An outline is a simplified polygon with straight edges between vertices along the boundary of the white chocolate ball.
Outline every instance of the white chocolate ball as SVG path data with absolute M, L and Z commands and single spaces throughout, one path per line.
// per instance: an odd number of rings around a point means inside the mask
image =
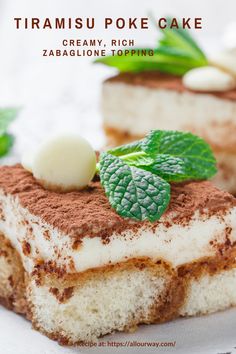
M 45 188 L 64 192 L 83 188 L 89 184 L 95 174 L 96 168 L 96 155 L 90 144 L 83 138 L 81 136 L 69 134 L 61 135 L 48 140 L 41 145 L 37 150 L 34 156 L 32 167 L 32 172 L 34 176 Z
M 217 53 L 213 55 L 209 58 L 209 62 L 213 65 L 224 70 L 234 76 L 236 76 L 236 50 L 234 49 L 226 51 L 218 53 Z
M 215 67 L 205 66 L 207 67 L 202 67 L 193 69 L 186 73 L 183 77 L 183 83 L 185 87 L 192 90 L 201 91 L 226 91 L 232 89 L 236 87 L 236 79 L 231 75 Z

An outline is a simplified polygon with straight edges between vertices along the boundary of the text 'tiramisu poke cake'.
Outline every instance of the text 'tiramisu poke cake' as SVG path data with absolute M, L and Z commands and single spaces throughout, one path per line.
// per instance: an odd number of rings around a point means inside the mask
M 210 148 L 203 140 L 189 133 L 162 131 L 152 131 L 142 140 L 101 153 L 97 163 L 95 153 L 87 142 L 78 136 L 57 136 L 38 147 L 33 157 L 27 156 L 22 160 L 22 165 L 0 167 L 0 200 L 1 206 L 0 235 L 0 300 L 3 305 L 16 312 L 24 314 L 38 330 L 63 344 L 76 344 L 82 341 L 90 341 L 114 331 L 129 331 L 141 323 L 148 324 L 166 321 L 182 316 L 193 316 L 225 309 L 236 304 L 236 202 L 233 196 L 216 188 L 207 180 L 216 173 L 215 160 Z
M 153 55 L 149 57 L 138 54 L 132 54 L 136 49 L 129 50 L 127 55 L 103 57 L 97 61 L 116 68 L 121 72 L 117 75 L 108 79 L 103 83 L 102 100 L 102 111 L 104 122 L 104 128 L 108 138 L 108 144 L 115 146 L 124 143 L 141 138 L 152 129 L 168 129 L 189 131 L 203 137 L 212 147 L 218 162 L 218 173 L 214 180 L 217 186 L 236 195 L 236 51 L 234 50 L 213 55 L 208 59 L 186 30 L 165 28 L 157 49 L 153 50 Z

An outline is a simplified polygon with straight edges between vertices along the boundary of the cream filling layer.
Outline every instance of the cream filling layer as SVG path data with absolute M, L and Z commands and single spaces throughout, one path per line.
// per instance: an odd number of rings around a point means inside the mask
M 128 230 L 120 234 L 114 232 L 110 239 L 109 243 L 103 244 L 101 237 L 84 237 L 81 244 L 77 250 L 72 247 L 75 239 L 43 221 L 40 217 L 33 215 L 25 208 L 21 206 L 17 197 L 0 193 L 0 199 L 2 211 L 0 223 L 0 230 L 11 242 L 21 255 L 25 268 L 29 273 L 33 270 L 35 263 L 41 260 L 46 262 L 53 261 L 57 267 L 62 267 L 68 272 L 80 272 L 89 269 L 108 265 L 112 263 L 121 262 L 134 257 L 149 257 L 154 260 L 162 259 L 170 263 L 174 267 L 206 257 L 214 256 L 217 252 L 217 245 L 223 244 L 228 236 L 231 242 L 236 241 L 236 207 L 232 208 L 223 216 L 214 216 L 209 217 L 199 214 L 197 211 L 188 225 L 174 224 L 168 227 L 164 223 L 169 220 L 164 216 L 161 219 L 160 225 L 154 231 L 151 225 L 142 227 L 137 231 Z M 30 253 L 23 252 L 25 241 L 30 245 Z M 231 228 L 232 232 L 228 235 L 226 228 Z
M 153 129 L 188 130 L 205 137 L 212 145 L 221 146 L 228 144 L 234 145 L 236 150 L 236 141 L 233 126 L 236 130 L 236 102 L 231 100 L 222 99 L 206 93 L 178 92 L 173 90 L 149 88 L 137 85 L 133 85 L 117 82 L 105 82 L 103 85 L 102 102 L 102 111 L 104 120 L 104 124 L 108 127 L 116 129 L 121 132 L 126 132 L 132 135 L 140 136 L 144 135 Z

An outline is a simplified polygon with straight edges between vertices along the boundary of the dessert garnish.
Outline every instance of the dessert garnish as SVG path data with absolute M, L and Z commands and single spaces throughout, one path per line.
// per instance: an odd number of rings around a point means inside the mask
M 236 56 L 235 49 L 214 54 L 209 59 L 193 38 L 187 29 L 177 28 L 172 28 L 168 27 L 164 29 L 161 29 L 162 35 L 158 43 L 157 47 L 153 49 L 153 55 L 149 56 L 145 56 L 139 55 L 141 48 L 131 48 L 126 55 L 113 55 L 102 57 L 96 60 L 95 63 L 100 63 L 117 68 L 121 72 L 131 72 L 154 71 L 158 71 L 172 75 L 183 76 L 183 83 L 185 87 L 191 90 L 204 91 L 227 91 L 236 88 Z M 168 23 L 172 20 L 168 18 Z
M 109 150 L 101 154 L 98 166 L 100 175 L 101 182 L 109 199 L 111 206 L 116 210 L 119 215 L 137 220 L 145 220 L 154 221 L 159 219 L 168 206 L 170 199 L 170 186 L 169 182 L 179 182 L 189 180 L 202 180 L 212 177 L 216 172 L 216 161 L 209 145 L 202 139 L 190 133 L 175 131 L 170 131 L 152 130 L 144 139 Z
M 80 189 L 88 185 L 95 173 L 95 167 L 100 177 L 101 183 L 112 207 L 123 217 L 138 220 L 145 220 L 154 221 L 159 219 L 166 209 L 170 200 L 170 182 L 180 182 L 188 180 L 202 180 L 212 177 L 216 172 L 216 161 L 208 144 L 202 139 L 190 133 L 174 131 L 168 131 L 152 130 L 144 139 L 114 148 L 100 154 L 97 166 L 95 160 L 95 153 L 90 145 L 81 137 L 72 135 L 60 136 L 46 142 L 36 151 L 31 168 L 33 175 L 45 188 L 65 192 L 76 189 Z M 26 169 L 31 170 L 27 164 Z
M 230 90 L 236 87 L 236 77 L 234 77 L 225 71 L 221 70 L 218 68 L 212 66 L 205 66 L 207 67 L 196 68 L 191 70 L 184 75 L 183 79 L 183 83 L 185 87 L 192 90 L 201 91 L 220 91 L 218 92 Z
M 14 138 L 13 135 L 8 133 L 7 130 L 9 125 L 16 117 L 19 110 L 18 108 L 3 108 L 1 109 L 0 110 L 0 157 L 4 156 L 8 153 L 12 146 L 14 142 Z
M 34 177 L 47 189 L 56 190 L 63 192 L 77 189 L 81 189 L 87 186 L 94 176 L 96 168 L 96 154 L 88 142 L 80 136 L 75 134 L 65 134 L 52 137 L 41 144 L 33 153 L 27 154 L 22 158 L 22 164 L 24 168 L 33 173 Z
M 232 49 L 232 50 L 218 52 L 209 57 L 209 66 L 196 68 L 189 71 L 183 77 L 183 84 L 188 88 L 193 90 L 202 91 L 217 91 L 221 92 L 231 90 L 236 88 L 236 51 Z

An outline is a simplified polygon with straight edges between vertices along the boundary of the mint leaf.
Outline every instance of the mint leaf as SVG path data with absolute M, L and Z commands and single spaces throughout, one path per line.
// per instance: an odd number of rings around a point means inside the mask
M 159 176 L 165 180 L 169 182 L 180 182 L 188 179 L 192 179 L 192 175 L 190 175 L 185 161 L 180 158 L 176 157 L 166 154 L 161 154 L 155 158 L 151 164 L 145 165 L 139 165 L 139 167 Z
M 206 57 L 203 52 L 197 44 L 196 42 L 190 34 L 190 32 L 184 29 L 180 28 L 169 28 L 168 27 L 162 30 L 163 37 L 159 40 L 159 49 L 164 49 L 169 48 L 173 50 L 177 50 L 183 55 L 193 59 L 199 62 L 199 66 L 206 65 L 208 64 Z M 171 20 L 169 17 L 166 22 L 170 24 Z
M 18 108 L 3 108 L 1 109 L 0 110 L 0 135 L 4 134 L 6 131 L 9 125 L 15 118 L 19 110 Z
M 134 142 L 119 146 L 115 148 L 111 149 L 110 148 L 107 152 L 115 156 L 121 156 L 132 153 L 137 152 L 138 152 L 142 151 L 141 146 L 141 140 L 137 141 L 134 141 Z
M 159 219 L 168 206 L 170 199 L 170 185 L 161 178 L 147 171 L 128 165 L 118 157 L 103 152 L 100 159 L 100 174 L 101 182 L 109 199 L 111 206 L 123 217 L 128 217 L 137 220 L 145 220 L 154 221 Z
M 12 135 L 8 134 L 3 134 L 5 135 L 0 136 L 0 157 L 1 157 L 7 154 L 12 146 L 14 141 L 14 139 Z
M 137 166 L 135 167 L 144 166 L 148 166 L 153 164 L 154 163 L 154 159 L 146 154 L 145 152 L 141 152 L 139 153 L 133 153 L 123 156 L 120 157 L 122 160 L 130 166 Z
M 170 44 L 163 46 L 162 45 L 157 48 L 156 53 L 163 56 L 163 57 L 167 57 L 169 62 L 174 64 L 174 65 L 178 66 L 182 65 L 186 70 L 189 70 L 195 67 L 206 65 L 206 63 L 203 64 L 202 59 L 199 58 L 195 56 L 192 56 L 191 53 L 186 52 L 180 48 L 172 46 L 168 46 Z
M 142 145 L 142 140 L 138 141 L 135 141 L 135 142 L 120 146 L 119 147 L 108 150 L 107 152 L 115 156 L 119 157 L 124 161 L 131 166 L 135 166 L 137 167 L 140 165 L 149 165 L 153 163 L 154 161 L 152 157 L 151 157 L 147 154 L 141 149 Z
M 155 159 L 157 159 L 159 154 L 166 154 L 181 159 L 184 164 L 184 171 L 181 172 L 182 175 L 181 180 L 188 179 L 204 179 L 211 178 L 217 171 L 215 158 L 209 145 L 202 139 L 190 133 L 175 131 L 164 131 L 156 130 L 151 132 L 142 140 L 142 150 Z M 178 181 L 179 177 L 173 175 L 173 181 Z

